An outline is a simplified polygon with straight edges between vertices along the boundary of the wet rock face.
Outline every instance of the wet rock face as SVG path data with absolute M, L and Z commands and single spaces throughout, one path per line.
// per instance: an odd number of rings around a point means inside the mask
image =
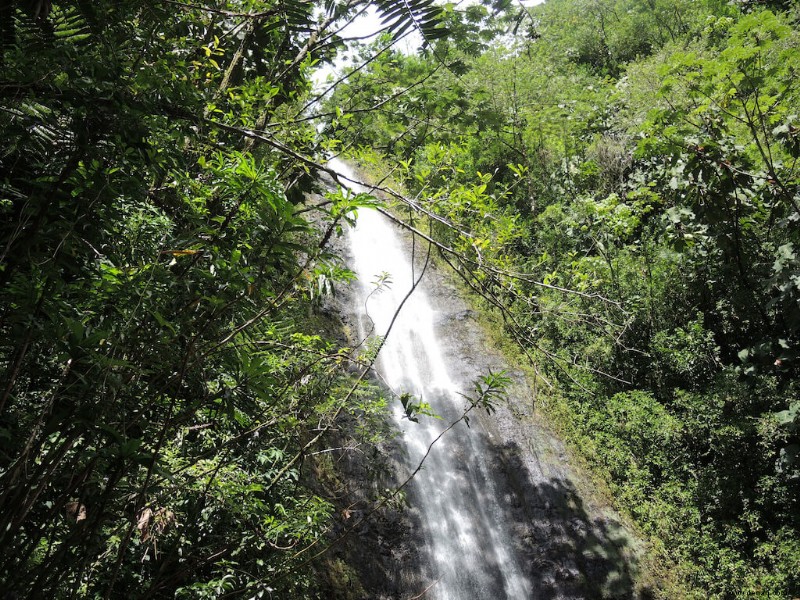
M 378 295 L 385 307 L 374 302 L 369 286 L 355 286 L 344 296 L 353 332 L 364 338 L 374 329 L 381 335 L 391 324 L 391 331 L 378 364 L 381 382 L 397 394 L 408 392 L 430 404 L 440 418 L 421 417 L 415 424 L 395 412 L 391 425 L 403 434 L 380 449 L 386 468 L 372 489 L 373 495 L 402 484 L 411 473 L 416 473 L 405 489 L 406 499 L 368 517 L 368 523 L 355 529 L 336 552 L 357 572 L 360 588 L 357 594 L 330 597 L 383 599 L 422 598 L 441 600 L 503 599 L 632 598 L 640 596 L 635 588 L 636 543 L 611 513 L 583 491 L 589 488 L 567 463 L 565 450 L 532 413 L 531 391 L 521 374 L 490 349 L 471 311 L 444 274 L 429 267 L 412 300 L 402 300 L 411 285 L 409 260 L 395 256 L 409 243 L 378 215 L 362 215 L 359 226 L 371 229 L 367 242 L 350 239 L 351 260 L 362 281 L 372 281 L 379 271 L 390 271 L 393 288 Z M 444 431 L 462 417 L 474 379 L 491 371 L 506 370 L 514 379 L 509 402 L 490 416 L 476 410 L 470 412 L 469 428 L 463 421 Z M 375 463 L 363 456 L 350 455 L 343 471 L 356 480 L 366 476 Z M 368 492 L 355 503 L 366 508 L 372 500 Z M 393 319 L 397 306 L 405 301 L 400 317 Z M 423 266 L 417 263 L 412 271 L 418 276 Z M 349 520 L 363 513 L 349 513 Z

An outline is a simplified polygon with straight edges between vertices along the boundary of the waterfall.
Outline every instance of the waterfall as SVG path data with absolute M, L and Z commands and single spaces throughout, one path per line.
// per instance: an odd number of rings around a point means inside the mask
M 447 352 L 445 337 L 437 326 L 437 312 L 422 285 L 402 304 L 422 268 L 422 260 L 412 261 L 409 242 L 388 219 L 376 211 L 363 209 L 358 212 L 357 226 L 348 232 L 353 268 L 358 277 L 360 290 L 357 294 L 359 327 L 362 338 L 372 335 L 384 336 L 391 325 L 391 330 L 379 354 L 377 369 L 382 379 L 395 394 L 410 393 L 430 405 L 439 418 L 420 416 L 418 424 L 406 418 L 399 401 L 395 401 L 393 417 L 406 445 L 408 474 L 414 471 L 432 443 L 447 426 L 461 417 L 469 402 L 460 394 L 469 392 L 473 382 L 455 380 L 450 374 L 462 371 L 452 364 L 454 357 Z M 490 455 L 480 435 L 481 421 L 476 413 L 470 421 L 471 429 L 462 421 L 435 442 L 421 469 L 409 486 L 409 501 L 419 513 L 426 545 L 422 555 L 432 576 L 431 586 L 425 597 L 438 600 L 509 599 L 520 600 L 532 597 L 532 586 L 522 567 L 503 503 L 509 501 L 508 496 L 503 497 L 495 480 L 497 470 L 484 459 Z M 331 168 L 351 178 L 350 169 L 339 161 L 331 161 Z M 381 286 L 374 283 L 382 273 L 389 273 Z M 425 249 L 417 246 L 415 254 L 420 259 Z

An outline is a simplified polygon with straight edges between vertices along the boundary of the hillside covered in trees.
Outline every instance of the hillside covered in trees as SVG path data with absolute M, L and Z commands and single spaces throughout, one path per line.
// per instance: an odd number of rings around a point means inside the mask
M 385 52 L 332 96 L 330 130 L 348 152 L 411 191 L 423 207 L 457 227 L 433 223 L 443 256 L 485 303 L 502 314 L 505 330 L 528 355 L 550 392 L 539 402 L 609 484 L 618 504 L 633 516 L 665 562 L 679 598 L 792 598 L 800 594 L 800 398 L 798 394 L 800 323 L 800 169 L 800 106 L 798 13 L 786 3 L 661 0 L 552 0 L 533 8 L 504 11 L 499 6 L 473 5 L 461 16 L 445 13 L 454 35 L 415 56 Z
M 333 151 L 356 158 L 398 202 L 393 211 L 425 233 L 489 311 L 502 315 L 503 331 L 537 374 L 539 407 L 583 454 L 648 538 L 664 574 L 664 597 L 791 598 L 800 595 L 800 238 L 800 82 L 799 14 L 790 2 L 658 0 L 551 0 L 532 9 L 502 1 L 435 7 L 429 0 L 373 3 L 385 17 L 389 33 L 355 49 L 354 66 L 323 95 L 312 88 L 312 72 L 343 49 L 339 29 L 368 5 L 362 2 L 8 0 L 0 3 L 0 577 L 6 598 L 327 598 L 350 575 L 349 566 L 325 554 L 338 517 L 333 453 L 372 448 L 384 434 L 385 398 L 367 382 L 377 345 L 356 352 L 347 346 L 321 300 L 352 277 L 330 244 L 369 196 L 324 190 L 317 180 Z M 397 52 L 394 39 L 418 31 L 424 44 L 416 55 Z M 364 485 L 369 510 L 392 500 Z

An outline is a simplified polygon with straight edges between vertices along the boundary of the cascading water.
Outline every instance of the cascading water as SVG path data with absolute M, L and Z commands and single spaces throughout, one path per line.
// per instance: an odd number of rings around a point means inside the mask
M 524 573 L 505 514 L 495 478 L 496 470 L 482 458 L 490 455 L 478 436 L 474 419 L 470 430 L 462 421 L 436 441 L 410 486 L 409 493 L 412 504 L 419 508 L 426 548 L 422 554 L 432 575 L 431 586 L 425 597 L 441 600 L 504 599 L 519 600 L 532 597 L 531 583 Z M 409 393 L 429 404 L 440 419 L 421 416 L 418 423 L 410 422 L 399 407 L 393 416 L 404 433 L 409 473 L 414 471 L 434 441 L 448 425 L 461 417 L 468 403 L 460 393 L 470 390 L 471 381 L 453 381 L 450 374 L 457 370 L 450 365 L 435 326 L 436 312 L 423 289 L 417 289 L 403 302 L 421 270 L 419 261 L 415 264 L 395 226 L 384 216 L 374 210 L 360 210 L 356 227 L 348 233 L 354 269 L 360 281 L 359 318 L 362 337 L 373 335 L 383 336 L 392 328 L 380 352 L 377 365 L 380 375 L 395 394 Z M 349 168 L 339 161 L 331 161 L 332 169 L 352 178 Z M 383 272 L 389 275 L 379 288 L 373 283 Z

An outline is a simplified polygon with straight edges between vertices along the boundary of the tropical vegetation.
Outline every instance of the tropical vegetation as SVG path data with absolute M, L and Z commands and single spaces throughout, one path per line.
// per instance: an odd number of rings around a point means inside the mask
M 438 218 L 431 220 L 442 259 L 451 264 L 484 305 L 500 313 L 505 333 L 519 343 L 546 390 L 537 401 L 610 486 L 618 506 L 631 514 L 655 549 L 674 597 L 721 598 L 793 598 L 800 593 L 800 399 L 798 387 L 800 204 L 800 108 L 798 12 L 792 3 L 659 0 L 549 0 L 541 6 L 504 11 L 486 3 L 469 7 L 460 25 L 490 34 L 459 39 L 459 27 L 426 54 L 384 54 L 337 90 L 329 104 L 342 114 L 330 122 L 331 133 L 369 168 L 392 178 Z M 349 122 L 347 115 L 368 107 L 374 109 Z
M 384 398 L 366 381 L 379 344 L 353 351 L 322 299 L 352 278 L 332 243 L 359 208 L 376 200 L 319 183 L 331 152 L 345 152 L 373 175 L 386 196 L 399 200 L 392 213 L 425 236 L 485 308 L 502 316 L 502 335 L 514 341 L 537 377 L 539 406 L 582 454 L 648 539 L 663 573 L 662 596 L 702 598 L 793 598 L 800 595 L 800 178 L 800 30 L 794 2 L 746 0 L 550 0 L 535 8 L 504 1 L 435 6 L 428 0 L 374 2 L 389 31 L 354 48 L 351 64 L 323 90 L 314 89 L 313 72 L 343 48 L 339 28 L 370 5 L 365 2 L 7 0 L 0 4 L 0 580 L 7 598 L 330 597 L 353 568 L 324 553 L 347 536 L 331 535 L 341 496 L 332 455 L 374 445 L 384 434 Z M 394 42 L 414 31 L 422 41 L 418 53 L 401 53 Z M 389 499 L 367 483 L 360 497 L 372 510 Z

